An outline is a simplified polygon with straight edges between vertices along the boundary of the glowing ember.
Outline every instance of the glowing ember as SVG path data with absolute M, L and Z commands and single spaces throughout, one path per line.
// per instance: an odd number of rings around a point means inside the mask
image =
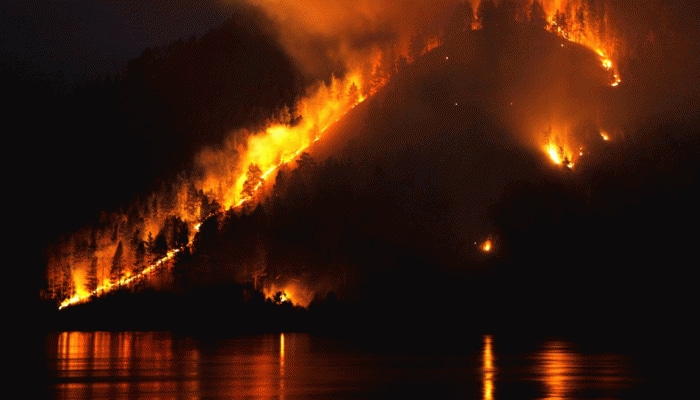
M 482 243 L 480 247 L 480 248 L 483 252 L 487 253 L 491 252 L 492 248 L 493 248 L 493 244 L 491 239 L 488 239 Z

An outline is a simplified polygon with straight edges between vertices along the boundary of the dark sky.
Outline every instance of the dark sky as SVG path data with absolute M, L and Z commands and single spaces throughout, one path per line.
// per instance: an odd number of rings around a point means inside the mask
M 31 66 L 52 77 L 62 77 L 70 82 L 103 76 L 118 71 L 130 59 L 138 57 L 144 49 L 167 44 L 181 38 L 200 37 L 212 28 L 218 27 L 233 11 L 239 1 L 213 0 L 72 0 L 64 1 L 26 0 L 3 0 L 0 4 L 0 60 L 25 67 Z M 700 13 L 700 3 L 689 0 L 664 1 L 646 0 L 628 4 L 624 2 L 613 2 L 614 16 L 623 26 L 617 27 L 635 49 L 646 46 L 652 36 L 646 28 L 651 24 L 656 25 L 656 35 L 671 32 L 680 52 L 687 50 L 687 54 L 680 58 L 687 61 L 689 55 L 697 61 L 696 50 L 700 49 L 697 17 Z M 319 4 L 329 9 L 320 11 L 327 19 L 363 6 L 350 2 L 318 3 L 314 1 L 302 2 L 287 2 L 287 7 L 277 7 L 281 2 L 262 2 L 246 0 L 252 4 L 261 5 L 272 14 L 285 14 L 276 18 L 288 22 L 290 18 L 297 19 L 306 15 L 306 2 L 311 7 Z M 396 10 L 398 2 L 372 3 L 375 15 L 392 15 L 391 19 L 378 19 L 385 25 L 407 18 L 413 8 L 408 1 L 408 6 L 402 5 Z M 431 0 L 436 7 L 443 7 L 453 0 Z M 310 29 L 308 20 L 299 29 Z M 667 67 L 677 67 L 672 63 Z
M 22 66 L 32 66 L 50 77 L 63 78 L 71 82 L 103 76 L 120 70 L 129 59 L 138 57 L 145 48 L 164 45 L 181 38 L 200 37 L 212 28 L 216 28 L 230 15 L 232 8 L 217 0 L 151 0 L 145 1 L 123 0 L 80 0 L 58 1 L 32 0 L 4 0 L 0 5 L 0 54 L 4 60 Z

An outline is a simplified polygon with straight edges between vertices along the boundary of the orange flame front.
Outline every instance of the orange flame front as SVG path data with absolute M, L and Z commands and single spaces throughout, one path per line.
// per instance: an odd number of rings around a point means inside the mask
M 377 49 L 375 55 L 341 78 L 332 77 L 328 83 L 320 83 L 308 89 L 308 95 L 297 103 L 298 116 L 293 124 L 288 117 L 271 123 L 260 132 L 235 132 L 221 149 L 207 149 L 201 152 L 196 160 L 196 171 L 190 176 L 180 176 L 167 187 L 134 204 L 133 208 L 125 213 L 104 214 L 95 227 L 88 227 L 62 238 L 48 250 L 48 298 L 63 299 L 59 308 L 87 301 L 91 298 L 121 287 L 129 287 L 145 280 L 152 279 L 173 266 L 177 255 L 191 245 L 194 237 L 204 220 L 222 211 L 240 207 L 255 200 L 255 196 L 278 167 L 295 159 L 314 142 L 320 140 L 325 131 L 358 104 L 373 94 L 388 81 L 387 68 L 381 68 L 382 53 Z M 283 288 L 296 304 L 307 305 L 311 297 L 301 287 L 288 287 Z M 156 252 L 159 241 L 169 247 Z M 167 238 L 161 236 L 168 225 L 170 234 Z M 251 177 L 251 171 L 258 173 Z

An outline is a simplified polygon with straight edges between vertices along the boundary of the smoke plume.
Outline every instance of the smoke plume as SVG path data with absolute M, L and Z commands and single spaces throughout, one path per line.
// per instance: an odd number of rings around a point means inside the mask
M 420 1 L 404 0 L 357 1 L 347 0 L 334 1 L 312 0 L 300 1 L 280 0 L 244 0 L 263 9 L 276 21 L 281 43 L 311 77 L 325 79 L 331 74 L 342 75 L 348 70 L 355 68 L 378 51 L 395 51 L 396 55 L 407 53 L 413 39 L 437 34 L 458 1 L 454 0 Z

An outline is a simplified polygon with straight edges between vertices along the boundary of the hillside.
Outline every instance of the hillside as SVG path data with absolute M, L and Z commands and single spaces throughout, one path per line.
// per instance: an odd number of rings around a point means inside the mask
M 597 326 L 628 330 L 663 323 L 672 328 L 683 326 L 689 293 L 689 272 L 682 262 L 692 249 L 692 237 L 679 234 L 697 222 L 697 118 L 645 128 L 616 120 L 619 110 L 631 103 L 638 86 L 613 88 L 596 53 L 526 24 L 510 30 L 466 32 L 412 62 L 400 65 L 394 78 L 375 95 L 354 108 L 292 165 L 283 167 L 264 184 L 264 193 L 256 207 L 214 215 L 204 222 L 194 240 L 194 251 L 176 258 L 171 285 L 184 297 L 207 289 L 254 282 L 256 270 L 272 288 L 285 291 L 298 304 L 309 305 L 310 321 L 299 329 L 325 327 L 365 334 L 382 330 L 457 331 L 465 319 L 477 330 L 509 329 L 525 326 L 534 331 L 585 331 Z M 544 149 L 553 131 L 561 128 L 563 137 L 585 151 L 568 165 L 554 165 Z M 238 304 L 243 298 L 237 294 L 225 301 L 194 300 L 204 308 L 235 314 L 228 304 Z M 600 137 L 603 131 L 615 135 L 609 144 Z M 487 253 L 481 249 L 485 240 L 493 244 Z M 199 311 L 171 316 L 175 321 Z

